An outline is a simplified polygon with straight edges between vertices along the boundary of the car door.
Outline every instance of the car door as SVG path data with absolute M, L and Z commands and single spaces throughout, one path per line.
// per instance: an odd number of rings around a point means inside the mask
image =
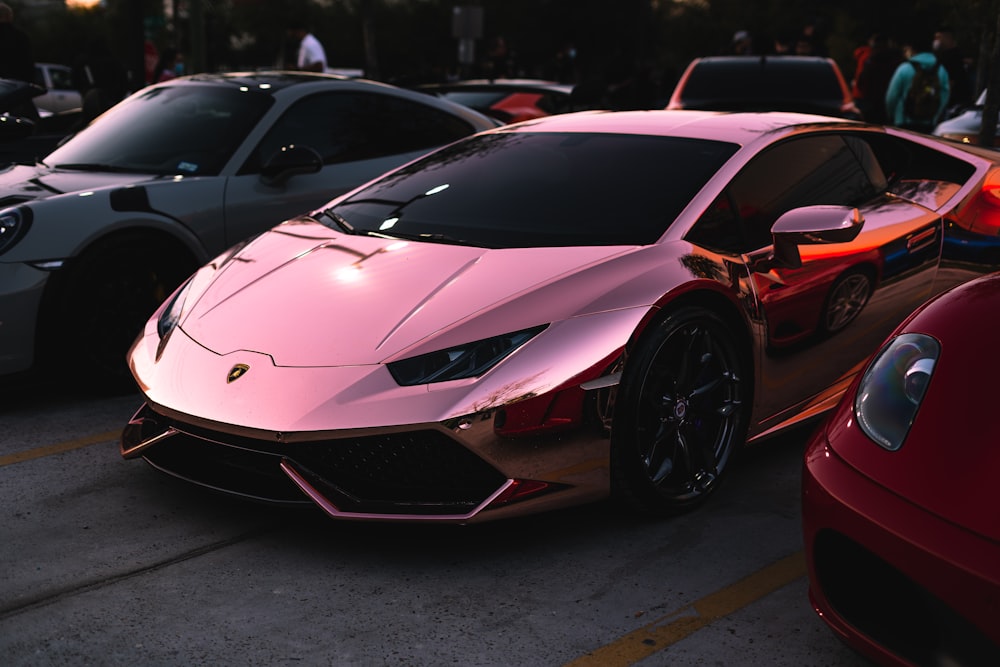
M 235 177 L 227 183 L 225 217 L 228 242 L 233 243 L 299 214 L 305 213 L 369 180 L 432 149 L 470 134 L 475 130 L 467 122 L 440 109 L 389 93 L 382 94 L 362 91 L 335 91 L 311 95 L 295 102 L 272 126 Z M 322 167 L 314 173 L 297 173 L 277 182 L 260 177 L 265 165 L 279 152 L 292 146 L 308 149 L 316 154 Z
M 765 431 L 768 425 L 805 417 L 826 406 L 826 390 L 851 376 L 898 322 L 931 294 L 941 248 L 941 218 L 930 210 L 887 193 L 887 180 L 863 134 L 826 133 L 804 136 L 782 142 L 761 153 L 736 175 L 688 238 L 710 242 L 724 228 L 728 237 L 722 244 L 741 252 L 750 274 L 750 284 L 760 321 L 763 353 L 759 361 L 757 421 Z M 775 257 L 772 228 L 781 215 L 796 209 L 819 205 L 855 208 L 862 222 L 858 235 L 848 242 L 799 244 L 797 262 Z

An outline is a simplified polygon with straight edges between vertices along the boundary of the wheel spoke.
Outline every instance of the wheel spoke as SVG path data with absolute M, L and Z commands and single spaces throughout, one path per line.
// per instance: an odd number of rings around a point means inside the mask
M 651 480 L 657 485 L 672 472 L 674 467 L 673 455 L 676 451 L 679 435 L 676 424 L 670 420 L 662 420 L 658 429 L 643 459 L 644 464 Z

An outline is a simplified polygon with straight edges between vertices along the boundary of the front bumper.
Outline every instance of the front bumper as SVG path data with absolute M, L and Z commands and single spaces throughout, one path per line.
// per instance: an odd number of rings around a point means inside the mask
M 122 432 L 121 453 L 126 458 L 142 458 L 159 471 L 209 489 L 257 501 L 291 506 L 314 503 L 333 518 L 409 522 L 471 523 L 543 511 L 599 500 L 609 495 L 608 438 L 596 428 L 577 428 L 573 432 L 524 438 L 505 438 L 496 434 L 496 410 L 439 424 L 410 425 L 317 433 L 265 433 L 192 419 L 146 403 L 139 410 Z
M 842 640 L 883 665 L 951 664 L 1000 666 L 1000 546 L 930 514 L 869 480 L 839 458 L 828 446 L 825 429 L 818 430 L 806 451 L 803 478 L 803 527 L 809 574 L 809 595 L 815 610 Z
M 40 306 L 46 282 L 50 274 L 22 263 L 0 263 L 0 376 L 30 369 L 34 361 L 37 324 Z

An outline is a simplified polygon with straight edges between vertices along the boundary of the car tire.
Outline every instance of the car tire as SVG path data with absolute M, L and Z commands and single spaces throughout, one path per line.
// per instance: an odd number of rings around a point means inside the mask
M 847 271 L 835 280 L 824 302 L 820 327 L 821 331 L 826 334 L 833 334 L 843 329 L 857 317 L 866 305 L 873 291 L 874 281 L 872 272 L 862 268 L 856 268 Z
M 654 515 L 676 514 L 699 507 L 720 484 L 744 442 L 748 423 L 750 385 L 749 366 L 734 336 L 731 324 L 709 309 L 688 306 L 677 309 L 649 327 L 626 363 L 612 427 L 611 468 L 613 496 L 635 510 Z
M 114 393 L 129 391 L 135 388 L 126 359 L 127 352 L 148 319 L 163 301 L 196 267 L 194 261 L 161 239 L 152 239 L 146 235 L 129 233 L 105 240 L 89 249 L 57 275 L 53 298 L 48 303 L 46 334 L 47 347 L 42 353 L 49 363 L 55 361 L 61 380 L 83 387 Z

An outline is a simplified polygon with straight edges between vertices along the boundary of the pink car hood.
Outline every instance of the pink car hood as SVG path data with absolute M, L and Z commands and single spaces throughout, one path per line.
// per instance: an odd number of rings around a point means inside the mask
M 310 367 L 373 364 L 440 349 L 582 314 L 595 307 L 595 293 L 607 293 L 607 271 L 588 278 L 582 269 L 636 249 L 617 247 L 543 248 L 497 250 L 339 234 L 316 223 L 299 220 L 284 224 L 254 241 L 222 268 L 180 327 L 197 342 L 220 355 L 242 350 L 268 354 L 277 366 Z M 539 298 L 539 288 L 557 283 L 559 298 Z

